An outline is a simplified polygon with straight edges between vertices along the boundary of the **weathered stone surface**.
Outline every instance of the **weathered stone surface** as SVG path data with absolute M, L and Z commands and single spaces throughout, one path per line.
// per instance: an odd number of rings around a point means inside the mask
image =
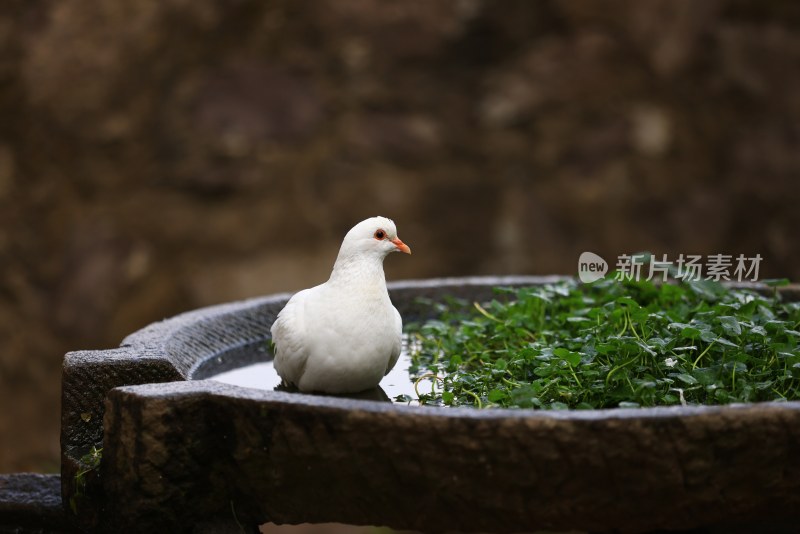
M 639 532 L 657 529 L 682 529 L 760 519 L 800 519 L 800 403 L 745 405 L 724 407 L 629 409 L 576 412 L 437 410 L 380 403 L 239 388 L 206 381 L 124 387 L 111 392 L 107 406 L 103 481 L 113 530 L 164 528 L 228 513 L 233 505 L 241 521 L 284 523 L 336 521 L 358 524 L 380 524 L 402 529 L 511 532 L 545 529 Z
M 64 505 L 76 496 L 75 474 L 84 466 L 79 459 L 94 446 L 103 446 L 103 464 L 87 476 L 77 516 L 84 527 L 116 529 L 184 525 L 228 519 L 232 505 L 245 525 L 264 520 L 291 522 L 330 520 L 423 528 L 402 518 L 412 504 L 392 492 L 431 493 L 417 504 L 423 517 L 440 513 L 439 527 L 434 520 L 424 528 L 513 530 L 595 525 L 630 529 L 695 526 L 728 518 L 755 518 L 774 511 L 740 487 L 739 476 L 762 482 L 779 494 L 792 488 L 796 475 L 782 455 L 798 445 L 792 426 L 797 411 L 794 404 L 702 410 L 578 412 L 544 415 L 532 412 L 413 411 L 373 402 L 254 391 L 202 382 L 152 384 L 199 379 L 270 354 L 251 350 L 265 345 L 272 322 L 289 295 L 283 294 L 197 310 L 152 325 L 127 337 L 118 350 L 70 353 L 64 361 L 62 452 Z M 448 295 L 475 301 L 493 297 L 492 287 L 549 283 L 560 277 L 489 277 L 413 281 L 390 284 L 392 299 L 407 321 L 431 312 L 419 298 L 436 300 Z M 591 486 L 601 485 L 604 476 L 614 481 L 601 508 L 593 507 Z M 341 486 L 348 489 L 358 505 L 347 507 L 326 492 Z M 628 479 L 635 471 L 617 471 L 627 455 L 650 475 Z M 452 518 L 462 513 L 459 505 L 485 513 L 484 523 Z M 653 502 L 623 515 L 624 503 L 614 498 Z M 374 467 L 376 479 L 390 487 L 391 498 L 382 499 L 371 479 Z M 755 458 L 752 437 L 761 436 L 768 451 Z M 677 480 L 688 477 L 708 487 L 680 489 Z M 546 498 L 545 489 L 556 492 L 543 511 L 532 504 Z M 797 286 L 779 289 L 790 299 L 798 299 Z M 493 493 L 511 495 L 519 493 L 510 505 Z M 439 459 L 435 450 L 444 451 L 461 459 Z M 431 464 L 441 466 L 438 479 L 427 471 Z M 338 465 L 343 458 L 356 463 L 352 470 Z M 112 388 L 147 383 L 148 387 L 118 390 Z M 722 515 L 691 504 L 697 499 Z M 315 466 L 312 472 L 293 473 L 300 466 Z M 548 436 L 552 425 L 565 442 Z M 276 445 L 271 435 L 273 426 L 283 441 Z M 113 394 L 106 414 L 103 402 L 111 390 Z M 536 443 L 535 448 L 515 448 L 521 443 Z M 464 505 L 481 492 L 480 503 Z M 531 472 L 521 482 L 511 475 Z M 728 461 L 742 465 L 727 471 Z M 786 469 L 778 479 L 776 465 Z M 784 497 L 769 500 L 787 505 Z M 715 503 L 714 492 L 725 502 Z M 729 441 L 734 451 L 725 453 Z
M 120 385 L 162 382 L 183 378 L 167 360 L 143 353 L 135 354 L 123 348 L 115 350 L 74 352 L 65 356 L 62 378 L 62 393 L 61 472 L 63 503 L 71 518 L 84 526 L 91 526 L 97 522 L 98 506 L 102 500 L 97 492 L 96 473 L 90 472 L 86 479 L 86 486 L 80 496 L 76 486 L 78 473 L 88 467 L 82 459 L 93 447 L 102 448 L 103 416 L 104 400 L 109 390 Z
M 73 532 L 65 518 L 61 503 L 59 475 L 45 475 L 29 473 L 20 474 L 0 475 L 0 533 L 48 533 Z
M 105 397 L 112 388 L 124 385 L 185 380 L 190 376 L 193 367 L 213 356 L 243 343 L 266 338 L 273 318 L 287 297 L 279 296 L 270 298 L 218 306 L 184 314 L 149 326 L 127 337 L 120 348 L 106 351 L 85 351 L 69 353 L 64 360 L 62 379 L 62 479 L 64 506 L 69 508 L 71 499 L 78 508 L 78 523 L 88 527 L 96 524 L 103 501 L 93 477 L 87 479 L 86 497 L 75 502 L 77 473 L 87 466 L 80 459 L 94 447 L 101 447 L 103 439 L 102 423 Z

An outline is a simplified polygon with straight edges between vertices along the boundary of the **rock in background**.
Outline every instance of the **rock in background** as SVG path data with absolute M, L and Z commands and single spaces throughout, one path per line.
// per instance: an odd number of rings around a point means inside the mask
M 113 347 L 126 334 L 152 321 L 198 306 L 316 284 L 327 276 L 343 233 L 355 222 L 375 213 L 393 217 L 415 255 L 388 259 L 389 279 L 496 273 L 575 273 L 578 254 L 589 249 L 612 261 L 623 252 L 762 254 L 762 275 L 800 278 L 800 209 L 800 6 L 795 1 L 677 0 L 628 1 L 334 0 L 142 0 L 138 2 L 6 0 L 0 8 L 0 471 L 56 470 L 60 361 L 67 349 Z

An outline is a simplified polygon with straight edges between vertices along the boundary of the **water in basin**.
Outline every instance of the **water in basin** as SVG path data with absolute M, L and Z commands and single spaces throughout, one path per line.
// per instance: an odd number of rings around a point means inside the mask
M 265 342 L 244 352 L 241 358 L 235 358 L 245 364 L 239 367 L 231 368 L 231 362 L 221 367 L 229 369 L 218 373 L 211 372 L 208 376 L 196 376 L 196 378 L 203 378 L 244 387 L 271 390 L 282 390 L 281 380 L 274 368 L 271 355 Z M 381 381 L 378 388 L 364 392 L 351 395 L 341 395 L 345 397 L 370 400 L 382 400 L 407 405 L 418 405 L 415 385 L 416 377 L 412 380 L 409 370 L 411 366 L 411 360 L 405 345 L 396 365 Z M 416 387 L 420 393 L 429 393 L 433 387 L 439 387 L 427 378 L 419 380 Z M 222 363 L 224 355 L 218 361 Z

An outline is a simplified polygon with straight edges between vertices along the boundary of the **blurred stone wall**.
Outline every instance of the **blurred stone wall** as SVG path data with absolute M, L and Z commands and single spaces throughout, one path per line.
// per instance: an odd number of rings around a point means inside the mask
M 575 273 L 578 254 L 589 249 L 613 261 L 622 252 L 762 254 L 762 275 L 800 278 L 800 210 L 800 3 L 795 1 L 677 0 L 622 1 L 342 0 L 92 0 L 4 0 L 0 7 L 0 471 L 57 469 L 60 361 L 67 349 L 111 347 L 136 328 L 183 310 L 228 300 L 303 287 L 325 280 L 344 232 L 358 220 L 377 214 L 393 217 L 414 255 L 387 259 L 389 279 L 496 273 Z

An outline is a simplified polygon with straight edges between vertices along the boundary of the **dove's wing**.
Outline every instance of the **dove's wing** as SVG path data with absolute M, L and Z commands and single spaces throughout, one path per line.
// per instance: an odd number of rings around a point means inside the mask
M 272 339 L 275 346 L 274 367 L 276 371 L 286 384 L 294 385 L 298 384 L 304 372 L 309 354 L 309 348 L 307 344 L 308 334 L 306 316 L 307 299 L 316 287 L 297 292 L 288 302 L 278 315 L 271 328 Z

